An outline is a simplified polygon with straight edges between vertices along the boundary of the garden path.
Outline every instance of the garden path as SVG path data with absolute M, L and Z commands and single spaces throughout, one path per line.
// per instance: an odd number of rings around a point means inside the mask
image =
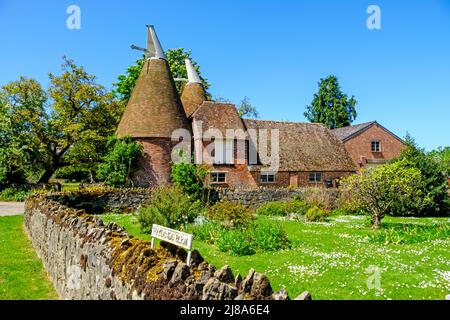
M 22 215 L 24 212 L 24 202 L 0 202 L 0 217 L 3 216 L 7 216 Z

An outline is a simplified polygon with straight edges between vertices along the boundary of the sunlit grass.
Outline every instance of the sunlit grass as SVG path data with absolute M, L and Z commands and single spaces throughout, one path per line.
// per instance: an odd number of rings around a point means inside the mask
M 271 253 L 258 253 L 251 256 L 237 257 L 221 252 L 214 246 L 198 241 L 194 241 L 194 248 L 199 250 L 208 262 L 220 267 L 228 263 L 236 274 L 246 275 L 251 267 L 268 275 L 275 290 L 285 286 L 292 298 L 306 290 L 312 293 L 314 299 L 443 299 L 450 291 L 450 239 L 446 233 L 442 233 L 442 237 L 405 244 L 380 243 L 372 240 L 381 231 L 374 231 L 369 226 L 365 216 L 340 216 L 330 218 L 327 222 L 311 223 L 300 221 L 288 221 L 264 217 L 258 219 L 265 219 L 283 225 L 292 244 L 292 248 Z M 433 226 L 450 225 L 450 218 L 400 218 L 386 217 L 383 222 L 387 228 L 398 228 L 407 225 L 409 229 L 415 229 L 429 231 Z M 148 240 L 149 236 L 141 233 L 136 217 L 131 215 L 106 215 L 104 221 L 114 221 L 123 226 L 132 234 L 140 238 Z M 368 288 L 367 281 L 372 274 L 367 272 L 369 266 L 375 266 L 381 270 L 380 276 L 381 286 L 378 290 Z M 425 228 L 416 228 L 412 226 L 428 226 Z
M 32 246 L 23 229 L 23 216 L 13 216 L 11 217 L 0 217 L 0 300 L 40 300 L 59 299 L 52 284 L 48 278 L 44 269 L 41 261 L 37 256 Z

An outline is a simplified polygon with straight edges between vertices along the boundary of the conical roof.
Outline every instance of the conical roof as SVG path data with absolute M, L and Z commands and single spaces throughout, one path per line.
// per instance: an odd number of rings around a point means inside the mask
M 185 60 L 188 77 L 188 82 L 185 87 L 182 94 L 181 99 L 184 110 L 187 117 L 189 117 L 201 106 L 203 102 L 207 100 L 206 93 L 203 85 L 198 74 L 189 59 Z
M 170 138 L 174 130 L 182 128 L 189 130 L 188 121 L 179 97 L 168 63 L 163 54 L 156 55 L 146 60 L 121 120 L 116 133 L 120 138 L 127 135 L 138 138 L 154 137 L 161 138 Z M 157 47 L 161 47 L 155 33 L 153 28 L 150 27 L 151 35 Z

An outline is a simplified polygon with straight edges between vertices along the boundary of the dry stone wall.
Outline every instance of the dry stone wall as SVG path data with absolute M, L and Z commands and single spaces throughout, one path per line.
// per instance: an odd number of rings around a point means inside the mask
M 255 207 L 267 202 L 276 201 L 292 200 L 297 197 L 300 197 L 302 193 L 300 189 L 284 188 L 270 188 L 236 189 L 231 189 L 226 188 L 222 189 L 215 189 L 216 196 L 215 194 L 216 199 L 221 200 L 225 200 L 242 204 L 242 205 L 250 207 Z
M 47 195 L 41 194 L 29 197 L 26 203 L 25 226 L 38 255 L 41 259 L 57 291 L 62 299 L 83 299 L 124 300 L 133 299 L 137 300 L 152 299 L 228 300 L 245 299 L 288 299 L 288 295 L 284 290 L 274 293 L 269 281 L 265 275 L 251 270 L 247 276 L 234 275 L 228 266 L 218 269 L 206 262 L 196 250 L 192 255 L 192 264 L 189 268 L 185 262 L 187 252 L 165 243 L 159 248 L 152 250 L 149 242 L 136 239 L 120 227 L 112 223 L 105 225 L 102 221 L 80 209 L 71 208 L 64 204 L 62 195 Z
M 150 201 L 152 194 L 152 189 L 109 189 L 95 188 L 91 190 L 88 189 L 72 192 L 49 194 L 47 195 L 47 199 L 56 201 L 68 207 L 72 208 L 85 210 L 88 214 L 100 214 L 104 212 L 110 212 L 114 211 L 121 212 L 133 212 Z

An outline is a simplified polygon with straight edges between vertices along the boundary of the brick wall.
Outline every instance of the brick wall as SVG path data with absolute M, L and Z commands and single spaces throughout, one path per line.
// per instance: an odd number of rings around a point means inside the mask
M 405 146 L 404 143 L 378 125 L 374 125 L 367 130 L 344 143 L 346 149 L 357 167 L 360 167 L 359 163 L 362 159 L 363 165 L 365 165 L 364 157 L 369 161 L 385 161 L 390 160 L 400 155 L 401 152 Z M 371 142 L 375 140 L 380 141 L 381 145 L 381 152 L 377 153 L 372 152 Z
M 132 180 L 135 186 L 145 188 L 163 185 L 170 183 L 170 168 L 172 144 L 171 140 L 168 138 L 143 138 L 137 139 L 143 146 L 144 156 L 138 161 L 138 168 L 134 174 Z

